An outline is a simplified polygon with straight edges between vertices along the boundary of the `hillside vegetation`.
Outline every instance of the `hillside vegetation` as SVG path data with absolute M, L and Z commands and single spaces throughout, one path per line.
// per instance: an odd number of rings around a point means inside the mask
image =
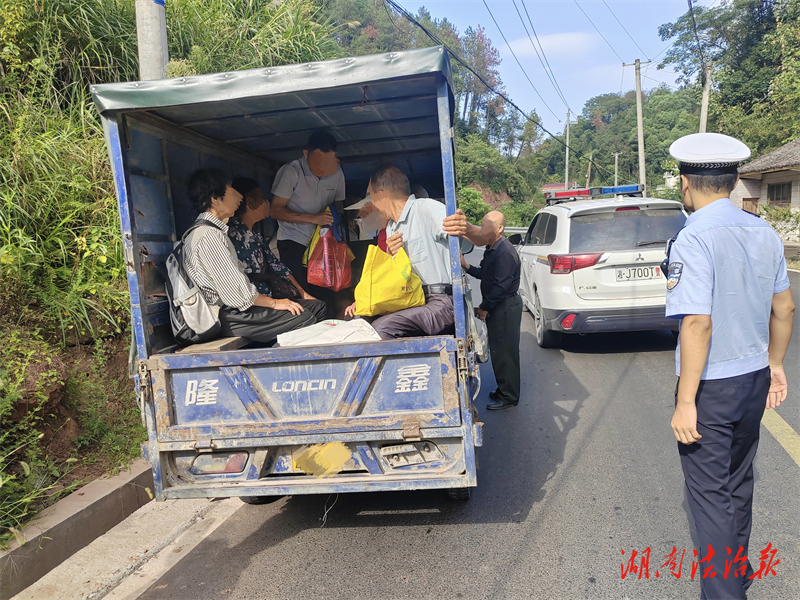
M 101 125 L 89 95 L 90 84 L 138 79 L 134 2 L 130 0 L 4 0 L 0 6 L 0 312 L 3 320 L 0 355 L 0 543 L 12 536 L 28 518 L 81 480 L 126 463 L 138 453 L 138 444 L 144 437 L 131 383 L 127 380 L 128 300 L 114 189 Z M 168 22 L 171 74 L 192 74 L 324 59 L 336 55 L 337 45 L 331 35 L 333 30 L 309 3 L 297 0 L 274 3 L 254 1 L 170 0 Z
M 114 190 L 101 127 L 88 92 L 90 84 L 138 79 L 134 0 L 4 0 L 0 5 L 0 280 L 0 543 L 15 534 L 26 520 L 80 480 L 129 461 L 144 436 L 126 369 L 129 309 Z M 170 0 L 167 4 L 170 77 L 430 46 L 432 40 L 378 0 Z M 564 144 L 550 138 L 527 119 L 503 101 L 499 53 L 479 23 L 462 31 L 420 9 L 416 18 L 474 67 L 480 78 L 454 62 L 458 200 L 474 223 L 493 207 L 504 211 L 511 225 L 526 225 L 542 202 L 541 185 L 564 179 Z M 762 154 L 800 134 L 800 0 L 769 1 L 737 0 L 694 9 L 704 53 L 715 67 L 709 130 L 735 134 Z M 700 60 L 687 16 L 661 27 L 662 38 L 675 42 L 662 64 L 678 68 L 683 76 L 681 89 L 658 88 L 645 93 L 644 114 L 648 182 L 652 185 L 675 166 L 666 152 L 673 139 L 698 129 Z M 589 183 L 613 183 L 613 152 L 619 152 L 621 181 L 637 180 L 635 106 L 632 92 L 603 94 L 587 102 L 571 131 L 571 179 L 584 183 L 590 155 L 596 163 Z

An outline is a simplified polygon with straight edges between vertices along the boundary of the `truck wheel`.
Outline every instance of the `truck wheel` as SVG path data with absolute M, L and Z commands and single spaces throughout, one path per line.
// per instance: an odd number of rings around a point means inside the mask
M 274 503 L 285 496 L 240 496 L 241 501 L 248 504 L 255 505 L 261 505 Z
M 458 501 L 466 501 L 470 499 L 471 493 L 471 488 L 467 487 L 468 488 L 454 488 L 448 489 L 448 495 L 451 500 Z
M 536 340 L 538 345 L 543 348 L 555 348 L 559 347 L 562 341 L 562 332 L 550 330 L 546 328 L 543 312 L 537 291 L 535 295 L 534 317 L 536 334 Z

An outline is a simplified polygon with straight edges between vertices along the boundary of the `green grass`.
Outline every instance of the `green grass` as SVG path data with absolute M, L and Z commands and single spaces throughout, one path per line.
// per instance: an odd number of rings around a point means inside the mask
M 89 463 L 112 470 L 136 457 L 145 434 L 125 363 L 120 359 L 119 332 L 129 320 L 129 305 L 115 192 L 100 119 L 90 99 L 89 88 L 95 83 L 138 80 L 134 0 L 3 0 L 0 4 L 0 313 L 3 319 L 0 362 L 0 546 L 13 536 L 35 513 L 59 496 L 55 492 Z M 170 0 L 167 9 L 171 75 L 188 75 L 326 59 L 337 53 L 332 24 L 318 21 L 316 4 L 300 0 Z M 55 405 L 68 411 L 79 427 L 66 455 L 54 456 L 44 444 L 64 417 L 53 411 Z M 116 339 L 96 342 L 91 356 L 65 345 L 88 339 L 100 340 L 117 335 Z M 59 404 L 52 398 L 52 387 L 63 384 L 64 401 Z
M 118 373 L 109 378 L 109 354 L 111 341 L 98 341 L 95 345 L 93 359 L 88 371 L 70 373 L 65 386 L 66 405 L 74 415 L 82 431 L 75 441 L 76 450 L 91 462 L 103 462 L 111 471 L 125 466 L 140 454 L 140 443 L 147 439 L 147 433 L 141 422 L 140 412 L 136 401 L 133 382 Z
M 49 416 L 47 412 L 51 409 L 51 392 L 59 387 L 65 373 L 57 352 L 44 341 L 24 330 L 5 327 L 3 333 L 3 342 L 0 346 L 0 359 L 2 383 L 0 387 L 0 548 L 12 537 L 19 537 L 19 531 L 26 521 L 33 517 L 47 502 L 65 470 L 53 462 L 39 443 L 44 434 L 39 431 Z

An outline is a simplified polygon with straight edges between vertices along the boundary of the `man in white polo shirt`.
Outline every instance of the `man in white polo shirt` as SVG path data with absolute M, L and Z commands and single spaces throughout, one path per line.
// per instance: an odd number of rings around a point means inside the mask
M 328 131 L 317 131 L 310 136 L 302 157 L 284 165 L 278 172 L 272 187 L 273 196 L 271 206 L 272 215 L 279 223 L 277 247 L 282 261 L 309 294 L 319 295 L 319 289 L 312 290 L 307 282 L 307 269 L 302 264 L 302 257 L 317 226 L 331 225 L 333 221 L 331 214 L 324 211 L 328 206 L 345 198 L 345 179 L 336 157 L 337 141 Z

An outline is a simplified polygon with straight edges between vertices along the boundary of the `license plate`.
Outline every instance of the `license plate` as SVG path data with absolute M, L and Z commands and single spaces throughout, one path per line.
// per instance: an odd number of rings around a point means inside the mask
M 636 267 L 620 268 L 616 269 L 616 281 L 620 282 L 658 279 L 663 277 L 663 276 L 658 266 L 642 266 L 640 267 Z

